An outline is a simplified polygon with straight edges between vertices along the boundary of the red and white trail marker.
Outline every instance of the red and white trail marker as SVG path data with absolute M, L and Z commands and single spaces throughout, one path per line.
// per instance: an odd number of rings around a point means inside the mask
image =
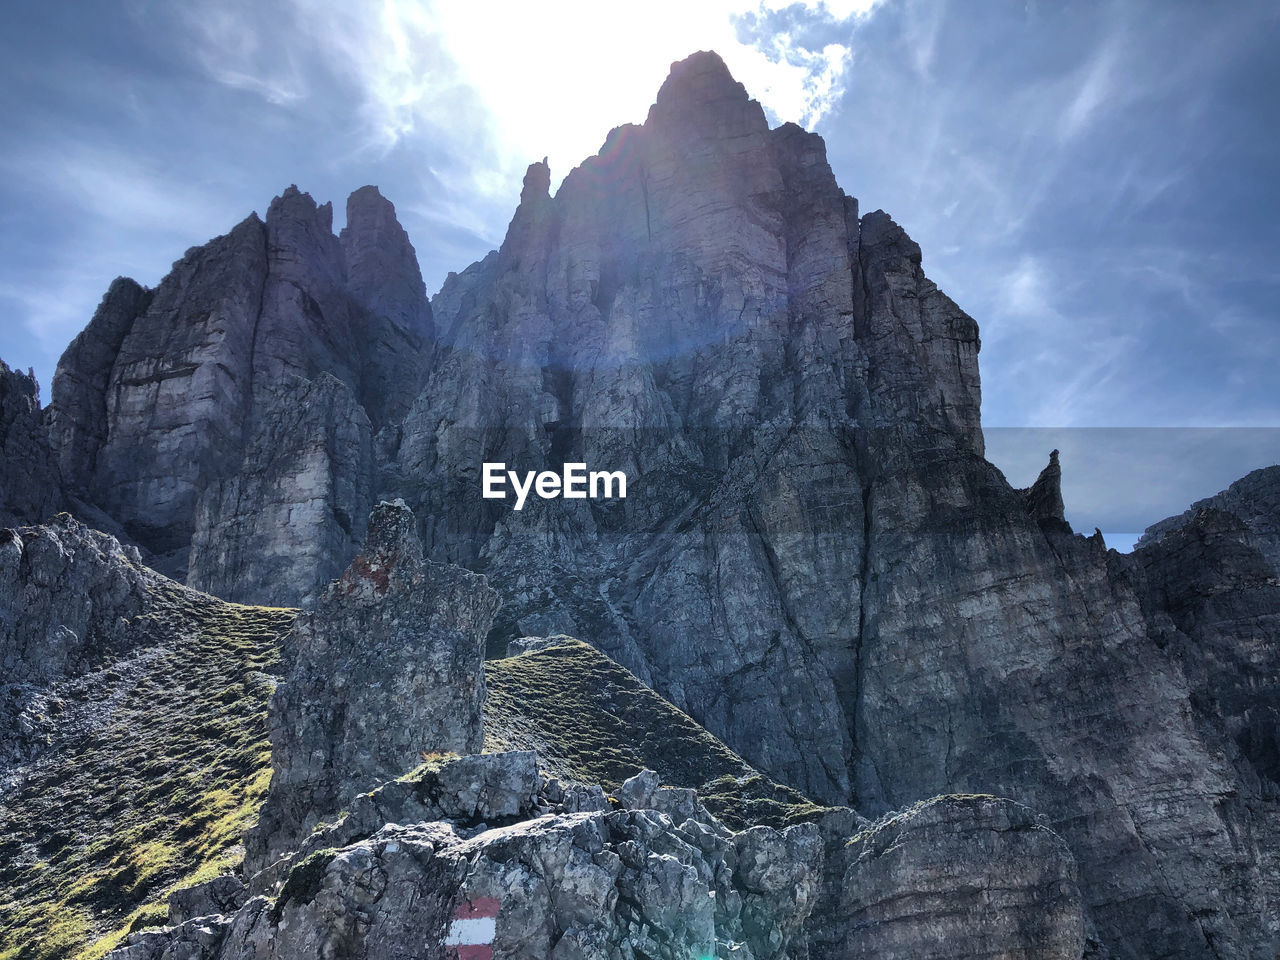
M 445 941 L 446 946 L 452 948 L 450 956 L 456 956 L 457 960 L 492 960 L 493 952 L 492 946 L 496 932 L 496 920 L 500 906 L 499 900 L 492 898 L 479 898 L 471 901 L 463 901 L 456 910 Z

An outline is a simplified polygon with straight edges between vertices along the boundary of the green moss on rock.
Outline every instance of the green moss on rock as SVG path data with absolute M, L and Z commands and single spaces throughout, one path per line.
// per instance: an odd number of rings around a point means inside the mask
M 486 750 L 532 749 L 550 774 L 585 783 L 599 783 L 609 792 L 644 768 L 656 770 L 663 785 L 695 788 L 710 811 L 735 830 L 757 824 L 781 826 L 815 818 L 823 811 L 801 794 L 760 774 L 709 731 L 646 686 L 629 671 L 586 643 L 567 637 L 550 646 L 515 656 L 486 662 Z
M 168 581 L 155 586 L 145 614 L 130 622 L 137 635 L 129 650 L 80 681 L 68 700 L 87 710 L 102 702 L 104 721 L 54 744 L 0 809 L 0 960 L 88 960 L 103 955 L 133 930 L 163 922 L 168 892 L 236 867 L 244 828 L 254 818 L 270 777 L 264 710 L 278 670 L 280 642 L 292 623 L 295 611 L 229 604 Z

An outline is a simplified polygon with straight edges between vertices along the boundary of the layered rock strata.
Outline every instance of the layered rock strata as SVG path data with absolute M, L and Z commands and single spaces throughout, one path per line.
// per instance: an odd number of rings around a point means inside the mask
M 841 853 L 846 864 L 840 889 L 841 932 L 844 938 L 834 955 L 850 958 L 951 958 L 957 956 L 1051 958 L 1083 956 L 1085 936 L 1075 865 L 1062 839 L 1027 807 L 991 796 L 943 797 L 922 803 L 855 836 Z

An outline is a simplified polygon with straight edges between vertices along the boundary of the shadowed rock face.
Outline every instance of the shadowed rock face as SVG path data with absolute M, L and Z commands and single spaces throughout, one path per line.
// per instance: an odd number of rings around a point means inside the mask
M 224 236 L 187 252 L 155 291 L 145 291 L 127 279 L 115 281 L 90 324 L 60 359 L 48 418 L 68 490 L 112 517 L 158 569 L 235 600 L 295 602 L 342 569 L 358 543 L 373 499 L 371 451 L 376 433 L 401 418 L 420 386 L 429 353 L 431 315 L 413 251 L 388 202 L 369 186 L 352 195 L 342 239 L 332 235 L 332 210 L 292 187 L 271 203 L 265 222 L 252 215 Z M 297 506 L 308 515 L 291 534 L 279 518 Z M 264 578 L 261 564 L 287 554 L 293 558 Z M 319 444 L 330 446 L 319 463 L 311 453 Z M 317 545 L 310 551 L 297 549 L 302 538 Z M 306 462 L 288 463 L 285 450 Z
M 774 130 L 715 54 L 698 54 L 674 66 L 644 124 L 621 127 L 552 194 L 546 164 L 532 164 L 502 249 L 445 282 L 428 326 L 406 238 L 367 187 L 353 195 L 343 237 L 332 235 L 329 209 L 292 189 L 225 237 L 189 253 L 153 294 L 117 287 L 60 366 L 51 420 L 68 482 L 176 571 L 190 559 L 191 582 L 246 597 L 295 601 L 347 561 L 373 496 L 400 495 L 414 509 L 427 556 L 483 571 L 506 602 L 488 639 L 493 652 L 523 634 L 573 633 L 598 646 L 768 774 L 826 802 L 852 803 L 872 817 L 948 791 L 1008 796 L 1037 810 L 1074 851 L 1093 956 L 1256 957 L 1280 925 L 1276 829 L 1276 507 L 1267 475 L 1156 531 L 1129 560 L 1068 529 L 1055 457 L 1030 491 L 1014 490 L 982 456 L 977 326 L 923 274 L 920 248 L 883 212 L 863 214 L 835 183 L 820 138 L 789 124 Z M 628 473 L 628 499 L 530 502 L 522 512 L 480 496 L 479 465 L 488 460 L 524 471 L 574 462 Z M 414 353 L 394 348 L 428 334 L 437 342 Z
M 313 606 L 300 614 L 289 643 L 295 662 L 270 701 L 268 720 L 272 749 L 273 780 L 258 823 L 246 840 L 246 866 L 251 872 L 262 869 L 283 853 L 295 850 L 321 819 L 334 815 L 358 793 L 411 770 L 424 752 L 478 753 L 482 747 L 484 686 L 482 664 L 484 640 L 499 601 L 482 576 L 423 560 L 413 515 L 401 502 L 383 503 L 372 512 L 364 549 Z
M 63 503 L 58 463 L 51 450 L 49 437 L 40 410 L 38 397 L 39 389 L 34 377 L 12 370 L 0 360 L 0 525 L 15 525 L 46 521 Z

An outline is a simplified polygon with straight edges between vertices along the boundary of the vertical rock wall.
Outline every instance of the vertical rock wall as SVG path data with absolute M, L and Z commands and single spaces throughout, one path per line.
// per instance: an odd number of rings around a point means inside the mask
M 421 386 L 430 352 L 431 315 L 414 253 L 390 203 L 369 186 L 352 195 L 342 239 L 332 233 L 332 209 L 292 187 L 271 203 L 265 222 L 253 214 L 226 235 L 187 252 L 154 292 L 123 278 L 113 284 L 93 319 L 60 359 L 49 416 L 52 440 L 71 492 L 118 523 L 157 569 L 234 600 L 294 602 L 313 593 L 351 558 L 374 495 L 373 443 L 378 431 L 388 431 L 384 445 L 398 442 L 398 421 Z

